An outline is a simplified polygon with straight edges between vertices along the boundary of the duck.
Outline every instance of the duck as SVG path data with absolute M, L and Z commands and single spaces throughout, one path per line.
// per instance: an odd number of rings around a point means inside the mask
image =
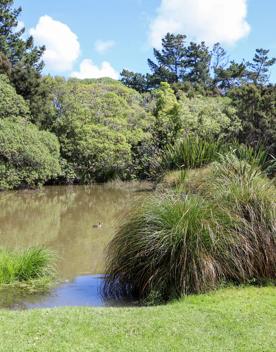
M 102 228 L 102 224 L 100 221 L 98 224 L 94 224 L 93 227 L 94 228 Z

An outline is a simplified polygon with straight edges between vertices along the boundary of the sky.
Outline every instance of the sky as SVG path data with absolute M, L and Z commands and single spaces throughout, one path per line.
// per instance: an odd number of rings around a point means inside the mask
M 142 73 L 148 72 L 147 58 L 152 58 L 152 48 L 160 48 L 161 39 L 167 32 L 187 34 L 188 40 L 199 41 L 205 40 L 210 46 L 216 42 L 220 42 L 227 51 L 230 58 L 237 61 L 252 59 L 256 48 L 270 49 L 271 56 L 276 57 L 276 0 L 76 0 L 49 0 L 45 1 L 31 0 L 16 0 L 15 5 L 24 8 L 20 17 L 19 27 L 24 25 L 27 33 L 33 35 L 36 44 L 40 45 L 45 44 L 47 49 L 44 54 L 45 68 L 43 72 L 67 77 L 90 78 L 109 77 L 117 79 L 123 68 Z M 276 64 L 271 73 L 271 81 L 276 83 Z

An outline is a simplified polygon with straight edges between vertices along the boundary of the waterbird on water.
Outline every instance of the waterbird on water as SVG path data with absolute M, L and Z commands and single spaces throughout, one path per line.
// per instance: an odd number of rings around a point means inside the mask
M 93 227 L 94 228 L 102 228 L 102 224 L 100 221 L 98 224 L 94 224 Z

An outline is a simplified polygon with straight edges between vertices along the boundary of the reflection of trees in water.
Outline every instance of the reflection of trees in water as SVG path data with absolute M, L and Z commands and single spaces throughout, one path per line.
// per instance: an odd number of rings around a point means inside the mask
M 114 231 L 114 227 L 117 220 L 126 212 L 137 197 L 134 192 L 115 189 L 106 188 L 102 186 L 93 186 L 89 187 L 76 187 L 74 200 L 61 217 L 60 223 L 61 229 L 59 237 L 50 242 L 51 246 L 58 249 L 58 253 L 63 260 L 60 261 L 60 270 L 65 277 L 71 277 L 78 273 L 102 273 L 103 269 L 104 249 L 109 241 Z M 101 229 L 97 229 L 92 226 L 100 222 L 104 223 Z
M 61 193 L 55 190 L 46 189 L 42 191 L 33 191 L 9 192 L 0 194 L 0 231 L 1 241 L 3 246 L 18 247 L 22 247 L 40 245 L 46 244 L 49 240 L 58 236 L 60 225 L 60 217 L 72 200 L 72 194 L 63 192 Z
M 94 186 L 79 186 L 47 187 L 40 191 L 5 192 L 0 194 L 0 237 L 2 246 L 17 247 L 23 247 L 37 245 L 45 245 L 55 249 L 60 258 L 59 265 L 64 277 L 72 277 L 77 274 L 87 272 L 98 273 L 103 271 L 103 251 L 114 231 L 115 224 L 124 218 L 124 214 L 135 201 L 135 199 L 141 197 L 141 193 L 136 193 L 130 190 L 126 190 L 96 185 Z M 101 229 L 95 229 L 92 225 L 100 222 L 104 223 Z

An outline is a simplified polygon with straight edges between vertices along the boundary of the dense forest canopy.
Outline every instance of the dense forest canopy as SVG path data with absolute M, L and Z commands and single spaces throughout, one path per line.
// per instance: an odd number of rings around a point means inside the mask
M 271 156 L 275 158 L 276 146 L 276 86 L 269 82 L 269 70 L 276 60 L 269 55 L 269 50 L 257 49 L 251 62 L 229 60 L 226 52 L 218 42 L 211 49 L 204 43 L 187 42 L 186 35 L 169 33 L 162 39 L 162 49 L 153 51 L 154 59 L 148 59 L 150 72 L 145 74 L 122 70 L 120 82 L 106 78 L 97 80 L 89 79 L 83 80 L 46 76 L 42 74 L 43 65 L 42 57 L 45 47 L 35 47 L 32 37 L 26 37 L 24 28 L 18 31 L 17 26 L 21 8 L 14 8 L 13 0 L 1 0 L 0 8 L 0 189 L 31 187 L 46 183 L 86 183 L 94 181 L 104 181 L 116 177 L 126 180 L 136 178 L 154 178 L 158 174 L 163 151 L 168 145 L 173 145 L 189 136 L 211 140 L 222 140 L 228 143 L 239 142 L 257 148 L 261 143 Z

